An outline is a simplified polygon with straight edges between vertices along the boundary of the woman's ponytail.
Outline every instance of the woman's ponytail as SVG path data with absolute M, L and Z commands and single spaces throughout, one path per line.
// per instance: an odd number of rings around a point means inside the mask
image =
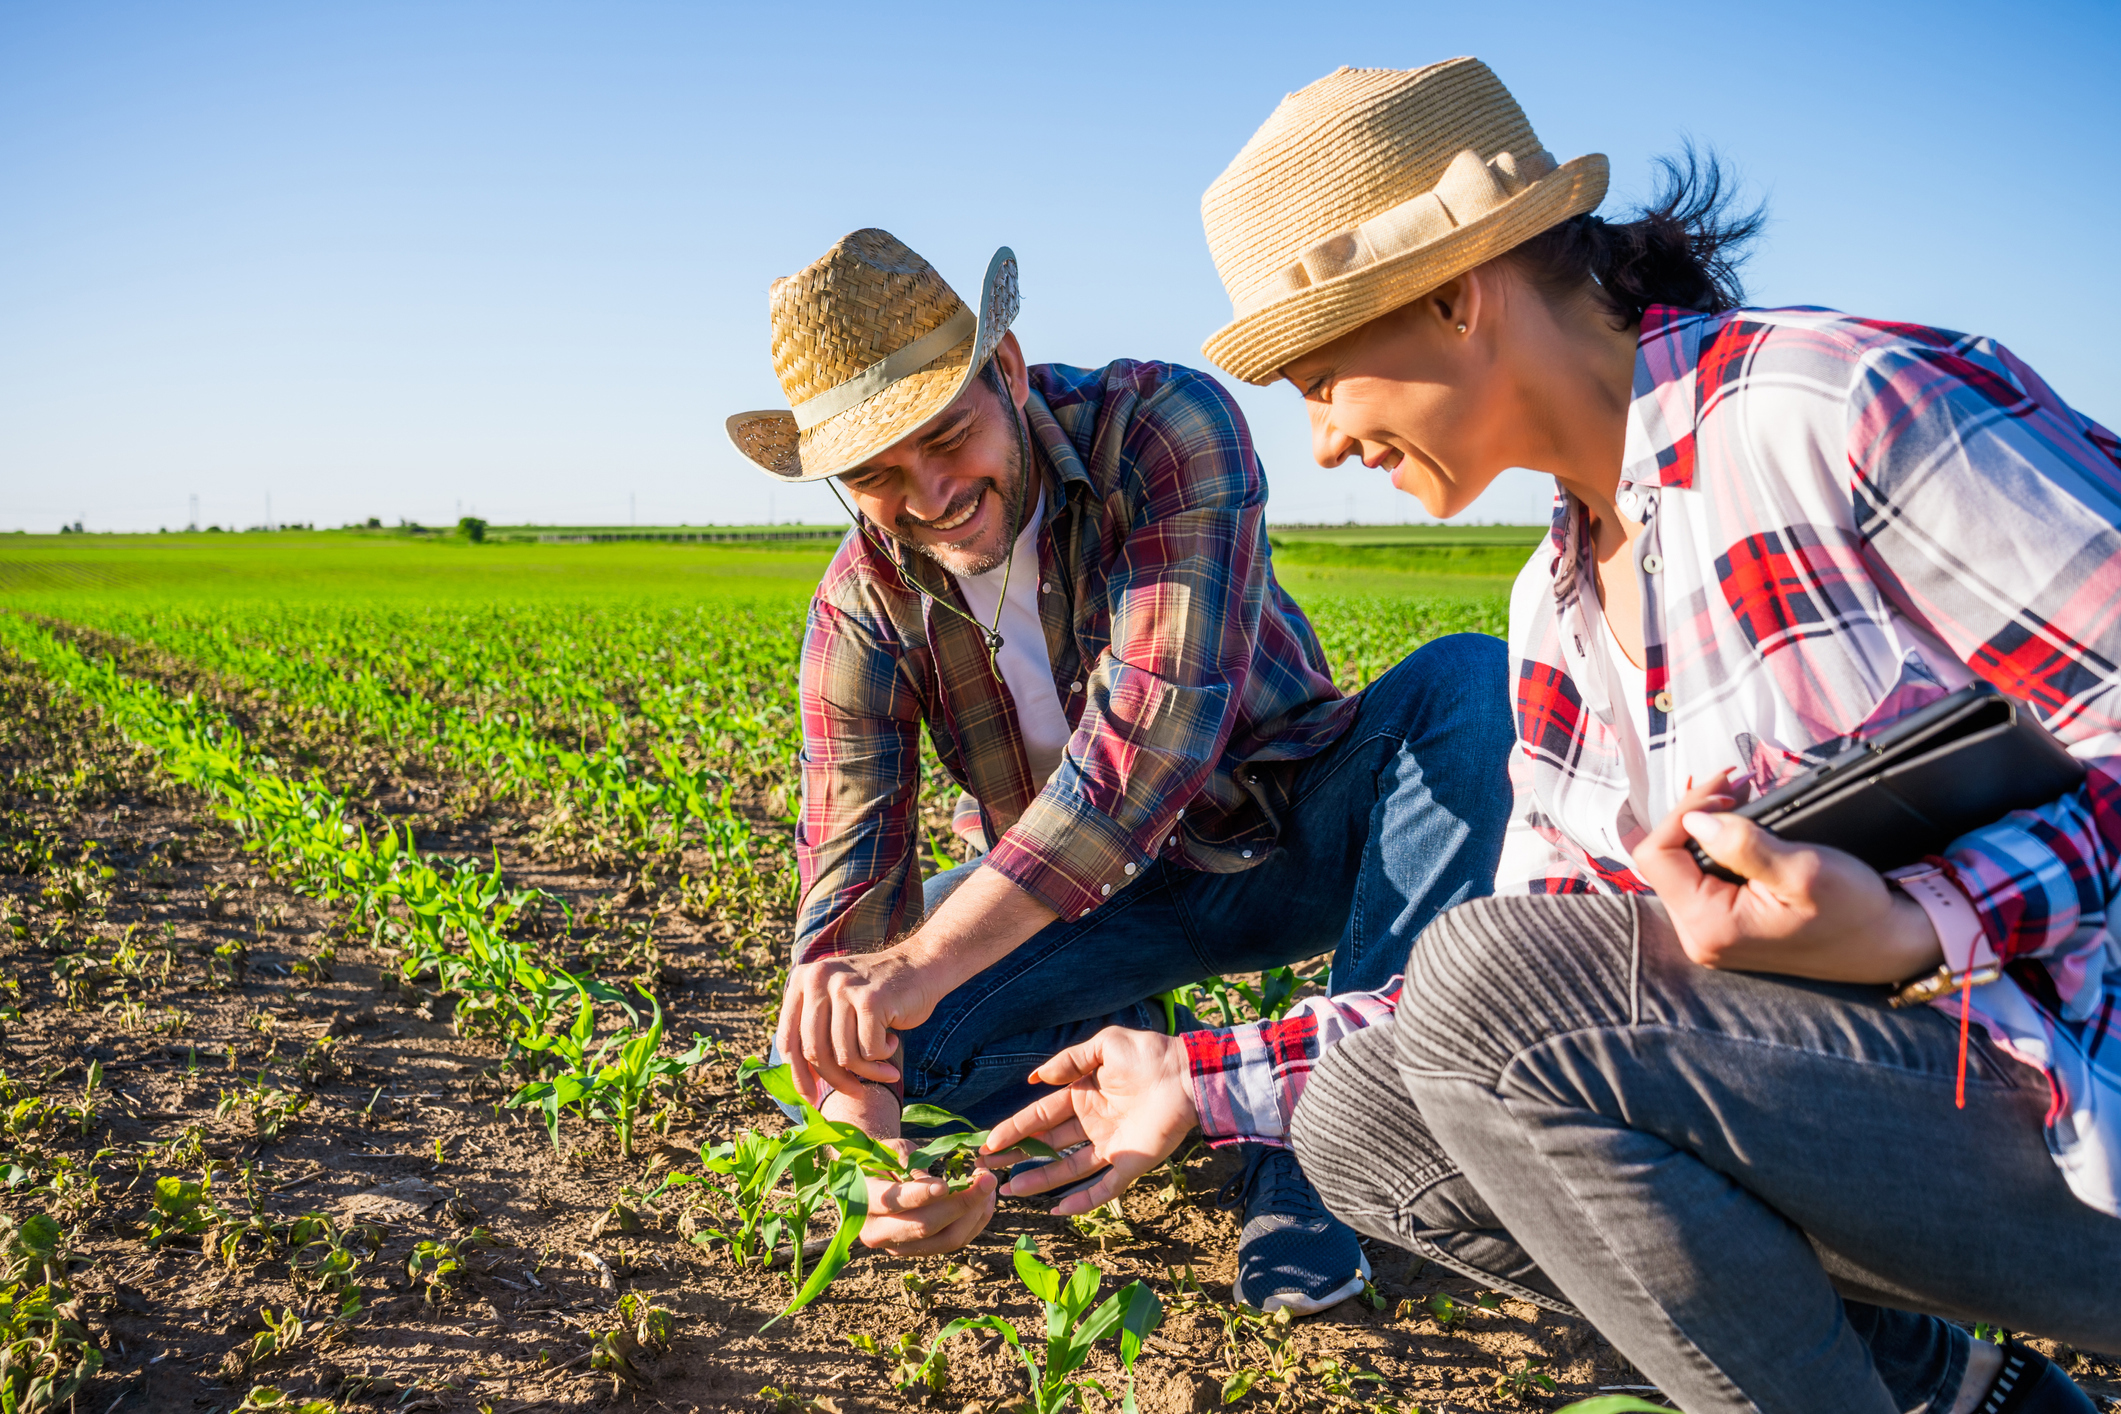
M 1570 218 L 1514 248 L 1503 256 L 1552 302 L 1592 295 L 1625 327 L 1638 323 L 1647 307 L 1660 303 L 1713 314 L 1738 307 L 1744 300 L 1738 269 L 1766 221 L 1765 205 L 1734 212 L 1732 183 L 1712 154 L 1702 155 L 1689 144 L 1678 158 L 1658 158 L 1659 180 L 1654 199 L 1631 220 L 1612 223 L 1590 213 Z

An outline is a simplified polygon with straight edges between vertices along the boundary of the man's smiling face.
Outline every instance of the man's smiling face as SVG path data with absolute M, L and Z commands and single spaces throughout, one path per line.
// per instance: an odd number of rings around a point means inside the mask
M 958 576 L 980 575 L 1000 566 L 1008 556 L 1013 531 L 1021 528 L 1026 479 L 1020 456 L 1017 419 L 1029 392 L 1021 351 L 1013 333 L 1004 336 L 991 362 L 1015 406 L 1003 403 L 986 373 L 976 377 L 956 400 L 914 432 L 839 478 L 866 518 Z

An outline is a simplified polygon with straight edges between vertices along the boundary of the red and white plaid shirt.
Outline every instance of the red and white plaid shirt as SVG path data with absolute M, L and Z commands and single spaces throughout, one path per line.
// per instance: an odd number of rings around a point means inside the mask
M 1999 1044 L 2051 1077 L 2048 1145 L 2080 1199 L 2121 1217 L 2121 957 L 2107 915 L 2121 885 L 2121 441 L 2062 402 L 2033 371 L 1989 339 L 1808 309 L 1744 310 L 1716 316 L 1653 307 L 1643 322 L 1617 507 L 1646 527 L 1633 549 L 1644 596 L 1648 779 L 1631 782 L 1604 689 L 1585 509 L 1568 496 L 1557 500 L 1553 534 L 1518 577 L 1510 609 L 1519 749 L 1512 758 L 1515 804 L 1497 891 L 1543 893 L 1645 891 L 1628 858 L 1645 829 L 1674 808 L 1686 781 L 1728 767 L 1760 793 L 1978 676 L 2027 706 L 2088 768 L 2083 788 L 2039 810 L 2019 811 L 1952 843 L 1943 862 L 1974 905 L 2006 977 L 1973 992 L 1974 1014 Z M 1188 1037 L 1203 1128 L 1213 1137 L 1279 1139 L 1317 1055 L 1343 1032 L 1392 1013 L 1399 983 L 1379 995 L 1312 1000 L 1283 1022 Z

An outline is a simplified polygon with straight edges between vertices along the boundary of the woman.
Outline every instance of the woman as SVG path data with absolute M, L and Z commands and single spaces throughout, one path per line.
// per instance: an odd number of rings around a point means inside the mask
M 1461 511 L 1507 466 L 1556 477 L 1555 533 L 1522 573 L 1510 609 L 1518 733 L 1513 827 L 1494 897 L 1444 914 L 1413 949 L 1402 991 L 1312 1003 L 1288 1022 L 1175 1039 L 1107 1033 L 1043 1066 L 1036 1079 L 1070 1086 L 996 1130 L 997 1150 L 1028 1133 L 1089 1146 L 1004 1191 L 1039 1192 L 1110 1162 L 1113 1171 L 1062 1210 L 1098 1203 L 1171 1150 L 1197 1120 L 1212 1139 L 1289 1137 L 1331 1208 L 1356 1227 L 1542 1303 L 1575 1307 L 1688 1411 L 2091 1410 L 2086 1396 L 2034 1352 L 1973 1340 L 1954 1321 L 1982 1321 L 2121 1352 L 2121 1136 L 2120 958 L 2105 928 L 2121 860 L 2121 447 L 1993 342 L 1811 310 L 1740 310 L 1730 262 L 1757 219 L 1727 220 L 1713 169 L 1668 168 L 1672 190 L 1637 222 L 1603 224 L 1604 158 L 1555 163 L 1486 66 L 1459 59 L 1414 72 L 1343 70 L 1288 98 L 1206 195 L 1204 220 L 1238 318 L 1206 347 L 1235 376 L 1301 390 L 1323 466 L 1358 456 L 1441 517 Z M 1976 677 L 2027 705 L 2088 769 L 2083 789 L 1963 836 L 1933 860 L 1887 879 L 1845 852 L 1786 844 L 1725 810 Z M 1938 1005 L 1887 1006 L 1892 990 L 1945 967 L 1955 986 Z M 1690 838 L 1746 884 L 1705 875 L 1686 849 Z

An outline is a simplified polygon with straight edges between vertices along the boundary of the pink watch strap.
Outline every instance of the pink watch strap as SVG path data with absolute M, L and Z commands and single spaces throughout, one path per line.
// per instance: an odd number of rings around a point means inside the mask
M 1933 863 L 1926 862 L 1886 872 L 1885 877 L 1922 908 L 1935 929 L 1943 951 L 1945 964 L 1954 974 L 1997 966 L 1999 961 L 1979 916 L 1966 894 L 1944 869 Z

